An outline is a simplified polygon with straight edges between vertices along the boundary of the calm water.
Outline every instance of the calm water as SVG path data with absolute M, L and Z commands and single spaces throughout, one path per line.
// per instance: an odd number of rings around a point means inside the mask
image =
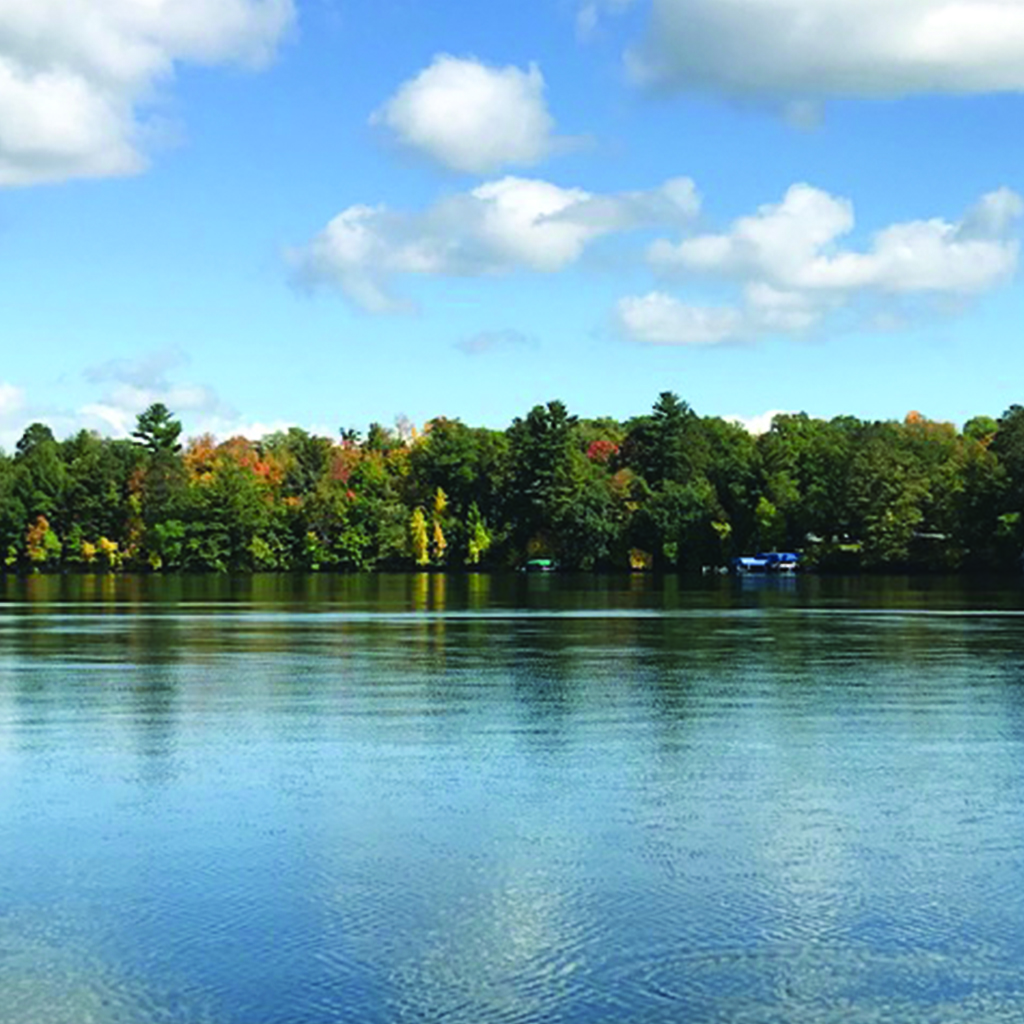
M 5 1024 L 233 1024 L 574 1022 L 972 1024 L 1024 1022 L 1024 586 L 921 580 L 660 581 L 644 578 L 420 576 L 218 580 L 46 579 L 0 582 L 0 1020 Z

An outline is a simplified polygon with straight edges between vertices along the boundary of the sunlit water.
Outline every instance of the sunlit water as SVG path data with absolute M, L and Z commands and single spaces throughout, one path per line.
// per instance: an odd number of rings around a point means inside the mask
M 661 581 L 644 577 L 419 577 L 35 580 L 0 582 L 0 1020 L 5 1024 L 233 1024 L 574 1022 L 983 1024 L 1024 1021 L 1024 587 L 930 580 Z

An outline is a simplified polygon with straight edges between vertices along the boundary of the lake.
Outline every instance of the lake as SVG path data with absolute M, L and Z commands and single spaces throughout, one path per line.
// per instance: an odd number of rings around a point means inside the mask
M 321 1024 L 489 1024 L 495 1022 L 798 1024 L 1021 1024 L 1024 1011 L 1024 585 L 955 579 L 658 579 L 642 576 L 421 576 L 153 578 L 76 577 L 0 581 L 0 1021 L 16 1024 Z

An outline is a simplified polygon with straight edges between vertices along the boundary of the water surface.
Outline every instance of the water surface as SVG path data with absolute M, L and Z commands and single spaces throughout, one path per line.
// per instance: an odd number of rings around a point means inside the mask
M 1024 1021 L 1024 598 L 1021 587 L 952 580 L 661 580 L 645 577 L 406 577 L 38 578 L 0 583 L 0 1020 L 25 1024 L 375 1022 L 645 1022 L 981 1024 Z

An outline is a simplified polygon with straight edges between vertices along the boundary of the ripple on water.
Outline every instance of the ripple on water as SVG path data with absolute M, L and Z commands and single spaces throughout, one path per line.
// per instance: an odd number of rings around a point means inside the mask
M 1024 1020 L 1024 983 L 1018 971 L 992 950 L 978 949 L 948 954 L 920 950 L 892 953 L 840 944 L 708 949 L 696 952 L 649 949 L 643 956 L 623 958 L 606 982 L 621 1019 L 664 1021 L 694 1020 L 735 1024 L 820 1024 L 837 1020 L 854 1024 L 978 1024 Z
M 692 613 L 313 614 L 229 613 L 213 607 L 184 615 L 124 616 L 108 621 L 0 622 L 15 660 L 0 660 L 0 823 L 0 905 L 20 908 L 0 918 L 0 1023 L 14 1024 L 658 1024 L 1022 1024 L 1024 1018 L 1021 794 L 1024 790 L 1024 738 L 1019 619 L 875 612 L 695 608 Z M 51 901 L 34 917 L 31 901 Z
M 137 977 L 117 963 L 115 951 L 95 932 L 88 908 L 50 907 L 36 918 L 23 914 L 0 917 L 0 1021 L 12 1024 L 216 1024 L 223 1021 L 208 998 L 183 977 L 176 986 L 166 974 L 155 985 L 151 979 Z

